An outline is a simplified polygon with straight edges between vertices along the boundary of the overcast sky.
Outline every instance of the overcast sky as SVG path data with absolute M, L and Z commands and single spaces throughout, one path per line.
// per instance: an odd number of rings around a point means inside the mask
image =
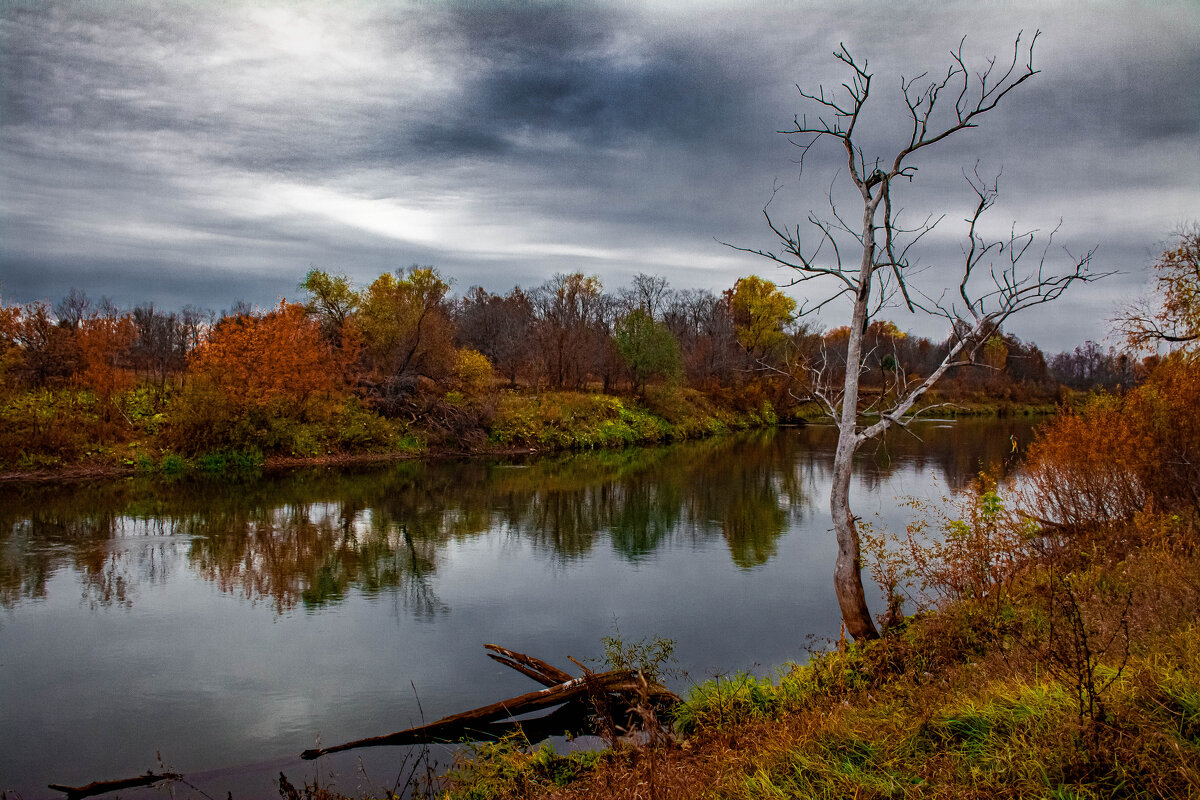
M 1010 56 L 1015 35 L 1039 29 L 1034 76 L 983 121 L 921 157 L 916 179 L 899 191 L 909 219 L 946 214 L 918 258 L 925 288 L 932 293 L 956 261 L 972 199 L 963 168 L 1003 173 L 989 231 L 1062 226 L 1050 258 L 1097 249 L 1095 268 L 1124 274 L 1073 291 L 1055 307 L 1012 320 L 1009 330 L 1052 351 L 1105 336 L 1114 307 L 1147 287 L 1147 268 L 1172 231 L 1200 214 L 1200 3 L 650 2 L 472 2 L 192 2 L 11 2 L 0 5 L 0 288 L 5 303 L 58 299 L 73 287 L 129 305 L 229 307 L 240 298 L 261 306 L 300 296 L 295 285 L 313 265 L 367 282 L 385 271 L 417 263 L 437 266 L 460 293 L 477 284 L 495 292 L 537 285 L 556 272 L 584 271 L 619 289 L 638 271 L 665 276 L 675 288 L 723 289 L 750 272 L 782 283 L 785 272 L 719 242 L 766 249 L 774 245 L 761 213 L 778 182 L 772 213 L 781 221 L 802 221 L 810 209 L 821 210 L 841 155 L 832 145 L 811 154 L 798 181 L 797 150 L 778 132 L 807 108 L 795 87 L 836 86 L 848 77 L 831 53 L 841 42 L 875 74 L 863 139 L 869 152 L 888 157 L 906 135 L 898 99 L 898 76 L 945 70 L 961 36 L 969 63 Z M 890 315 L 905 329 L 941 336 L 941 327 L 898 310 Z

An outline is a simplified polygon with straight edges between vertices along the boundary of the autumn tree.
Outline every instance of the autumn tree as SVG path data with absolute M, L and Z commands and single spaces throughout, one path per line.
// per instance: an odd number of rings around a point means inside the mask
M 856 199 L 853 214 L 838 203 L 839 194 L 829 188 L 829 215 L 809 214 L 806 226 L 777 224 L 768 204 L 763 213 L 778 249 L 737 248 L 766 258 L 793 271 L 793 284 L 818 292 L 804 312 L 846 299 L 849 304 L 845 365 L 839 376 L 827 360 L 818 358 L 810 364 L 812 394 L 833 418 L 838 430 L 829 504 L 838 545 L 833 581 L 846 628 L 857 640 L 878 636 L 863 591 L 857 518 L 849 505 L 853 453 L 891 426 L 906 426 L 916 403 L 948 370 L 972 362 L 988 338 L 1013 313 L 1056 300 L 1071 284 L 1096 278 L 1087 271 L 1090 253 L 1055 271 L 1042 259 L 1029 270 L 1022 261 L 1035 242 L 1033 232 L 998 240 L 984 239 L 979 220 L 996 199 L 996 184 L 982 179 L 976 171 L 966 177 L 976 201 L 968 216 L 964 256 L 955 283 L 940 288 L 916 286 L 910 251 L 938 222 L 938 217 L 907 229 L 899 221 L 899 188 L 916 177 L 915 155 L 974 126 L 1014 90 L 1037 74 L 1032 63 L 1037 34 L 1025 49 L 1018 35 L 1010 62 L 991 60 L 972 77 L 959 47 L 951 52 L 949 68 L 930 79 L 929 73 L 899 80 L 900 96 L 907 110 L 906 133 L 890 155 L 867 154 L 863 142 L 877 140 L 860 127 L 872 88 L 872 73 L 843 46 L 833 54 L 850 72 L 839 91 L 799 91 L 802 98 L 816 109 L 815 118 L 798 115 L 784 132 L 799 146 L 801 168 L 823 142 L 836 145 L 849 195 Z M 864 365 L 864 335 L 874 317 L 895 298 L 913 312 L 931 313 L 964 330 L 930 374 L 915 384 L 904 381 L 869 424 L 859 418 L 860 382 Z
M 450 286 L 433 267 L 415 267 L 381 275 L 363 292 L 352 320 L 356 334 L 361 337 L 363 353 L 367 366 L 369 396 L 378 410 L 389 415 L 401 413 L 410 399 L 418 390 L 422 380 L 437 382 L 449 375 L 454 363 L 453 325 L 446 298 Z
M 659 319 L 664 310 L 670 294 L 667 279 L 661 276 L 655 276 L 644 273 L 638 273 L 633 278 L 630 286 L 620 292 L 621 299 L 629 309 L 639 308 L 643 311 L 652 319 Z
M 18 336 L 20 325 L 21 310 L 19 306 L 6 306 L 0 305 L 0 398 L 10 390 L 14 388 L 16 382 L 13 377 L 22 362 L 22 353 L 18 341 Z
M 70 328 L 56 323 L 46 303 L 32 302 L 22 307 L 11 322 L 12 341 L 21 352 L 19 363 L 12 369 L 23 383 L 39 388 L 66 384 L 80 366 L 80 352 L 74 333 Z
M 128 367 L 128 349 L 135 339 L 136 331 L 132 318 L 127 314 L 110 313 L 106 314 L 94 313 L 88 315 L 78 322 L 75 338 L 81 356 L 82 368 L 75 376 L 75 382 L 82 387 L 90 389 L 95 395 L 103 418 L 107 421 L 112 418 L 114 409 L 114 397 L 119 393 L 132 387 L 135 382 L 134 372 Z
M 1154 264 L 1156 286 L 1153 296 L 1139 301 L 1127 309 L 1115 320 L 1118 331 L 1123 334 L 1128 344 L 1136 350 L 1156 350 L 1162 345 L 1177 349 L 1191 358 L 1200 352 L 1200 223 L 1193 223 L 1177 235 L 1177 240 L 1162 253 Z
M 206 332 L 214 324 L 216 315 L 213 310 L 187 304 L 181 309 L 180 318 L 181 334 L 185 352 L 189 354 L 199 346 Z
M 729 306 L 732 314 L 737 338 L 740 344 L 757 359 L 762 359 L 785 344 L 787 337 L 785 328 L 791 321 L 796 308 L 796 301 L 779 290 L 776 285 L 755 275 L 738 279 L 730 295 Z
M 342 347 L 343 332 L 348 318 L 354 313 L 360 302 L 360 295 L 353 287 L 348 275 L 332 275 L 320 269 L 312 268 L 298 287 L 308 293 L 309 298 L 305 305 L 306 310 L 320 321 L 322 335 L 335 347 Z
M 129 349 L 130 365 L 138 372 L 154 379 L 161 388 L 165 385 L 168 377 L 181 375 L 186 369 L 189 346 L 192 337 L 183 320 L 173 312 L 166 312 L 156 309 L 152 303 L 135 307 L 131 315 L 134 332 L 134 337 Z
M 728 384 L 744 359 L 744 352 L 738 342 L 727 294 L 718 295 L 708 290 L 693 289 L 676 292 L 667 302 L 662 319 L 680 345 L 685 375 L 690 383 L 701 385 Z
M 1071 351 L 1055 354 L 1050 363 L 1050 369 L 1055 379 L 1068 387 L 1081 390 L 1129 388 L 1137 382 L 1139 366 L 1130 354 L 1110 347 L 1106 350 L 1096 343 L 1089 340 Z
M 1047 361 L 1039 347 L 1033 342 L 1025 342 L 1010 333 L 1004 337 L 1008 352 L 1005 370 L 1011 381 L 1019 386 L 1024 395 L 1032 393 L 1045 393 L 1054 388 L 1050 379 Z
M 271 409 L 300 419 L 309 411 L 310 401 L 319 396 L 332 393 L 339 388 L 339 372 L 330 347 L 322 340 L 318 324 L 308 316 L 303 305 L 282 301 L 275 309 L 263 315 L 247 314 L 224 319 L 211 331 L 207 339 L 191 356 L 190 371 L 216 390 L 237 416 Z
M 533 291 L 533 300 L 536 317 L 535 331 L 545 374 L 552 386 L 558 388 L 581 388 L 586 385 L 597 356 L 607 339 L 602 327 L 602 285 L 598 277 L 577 273 L 557 274 Z
M 1039 430 L 1039 436 L 1026 457 L 1024 491 L 1027 507 L 1038 520 L 1054 528 L 1067 530 L 1126 523 L 1137 515 L 1185 513 L 1195 519 L 1200 512 L 1200 416 L 1195 413 L 1200 404 L 1200 361 L 1175 352 L 1153 367 L 1142 384 L 1122 394 L 1095 393 L 1081 406 L 1063 413 Z
M 60 326 L 67 328 L 73 331 L 78 329 L 79 325 L 88 315 L 92 308 L 92 302 L 85 292 L 72 286 L 67 295 L 54 305 L 54 313 Z
M 457 342 L 483 353 L 500 373 L 508 379 L 510 386 L 515 386 L 518 375 L 530 369 L 533 358 L 533 334 L 534 314 L 533 303 L 528 293 L 515 286 L 507 295 L 492 294 L 480 287 L 474 287 L 457 303 L 455 314 Z

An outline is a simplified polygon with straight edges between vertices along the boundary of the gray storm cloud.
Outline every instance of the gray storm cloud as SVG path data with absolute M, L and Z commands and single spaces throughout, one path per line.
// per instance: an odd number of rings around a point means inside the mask
M 0 285 L 5 302 L 60 298 L 72 285 L 120 302 L 225 307 L 239 297 L 264 305 L 294 294 L 296 283 L 312 264 L 347 273 L 360 281 L 408 263 L 434 263 L 462 289 L 478 283 L 492 290 L 539 283 L 554 272 L 583 270 L 617 287 L 638 271 L 665 275 L 675 287 L 724 288 L 751 271 L 784 281 L 769 265 L 719 245 L 770 246 L 760 211 L 778 181 L 774 210 L 797 220 L 821 205 L 837 167 L 837 152 L 814 153 L 798 183 L 795 148 L 779 133 L 804 106 L 794 86 L 838 85 L 846 77 L 830 54 L 840 41 L 870 62 L 878 102 L 863 139 L 868 149 L 886 154 L 904 133 L 896 76 L 943 69 L 962 36 L 977 65 L 991 53 L 1006 58 L 1018 30 L 1043 29 L 1035 58 L 1043 72 L 974 129 L 925 157 L 903 199 L 913 215 L 947 214 L 921 259 L 933 284 L 954 263 L 970 196 L 960 173 L 976 164 L 1003 175 L 994 225 L 1051 228 L 1062 220 L 1059 242 L 1076 254 L 1098 246 L 1096 267 L 1124 273 L 1073 294 L 1055 314 L 1012 323 L 1013 331 L 1052 350 L 1103 336 L 1114 305 L 1142 290 L 1149 260 L 1174 227 L 1200 214 L 1200 94 L 1200 9 L 1188 2 L 1128 8 L 1123 4 L 1003 5 L 959 3 L 891 9 L 875 3 L 651 4 L 349 3 L 338 4 L 9 4 L 0 9 Z M 923 332 L 922 321 L 896 314 L 897 322 Z

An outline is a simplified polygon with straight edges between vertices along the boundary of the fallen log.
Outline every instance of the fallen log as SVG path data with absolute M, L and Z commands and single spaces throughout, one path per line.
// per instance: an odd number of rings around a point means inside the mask
M 164 780 L 182 780 L 184 776 L 174 773 L 167 773 L 155 774 L 149 771 L 144 775 L 133 778 L 105 781 L 96 781 L 82 786 L 74 787 L 57 784 L 49 784 L 47 788 L 65 793 L 68 800 L 76 800 L 97 795 L 129 788 L 149 786 Z
M 302 759 L 310 760 L 335 752 L 367 747 L 419 744 L 434 741 L 451 741 L 447 734 L 460 733 L 471 725 L 486 723 L 546 708 L 585 696 L 594 691 L 617 692 L 634 692 L 640 688 L 635 673 L 628 669 L 575 678 L 554 686 L 501 701 L 387 735 L 366 738 L 330 747 L 305 750 L 301 755 Z

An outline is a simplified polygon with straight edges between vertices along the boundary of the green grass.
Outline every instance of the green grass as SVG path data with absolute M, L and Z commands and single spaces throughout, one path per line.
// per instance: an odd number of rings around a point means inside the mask
M 489 800 L 504 796 L 521 796 L 565 786 L 591 772 L 608 756 L 598 751 L 580 751 L 559 755 L 549 743 L 536 748 L 520 735 L 511 735 L 495 743 L 476 743 L 470 746 L 468 756 L 460 760 L 455 769 L 449 774 L 449 780 L 459 787 L 446 795 L 447 800 Z

